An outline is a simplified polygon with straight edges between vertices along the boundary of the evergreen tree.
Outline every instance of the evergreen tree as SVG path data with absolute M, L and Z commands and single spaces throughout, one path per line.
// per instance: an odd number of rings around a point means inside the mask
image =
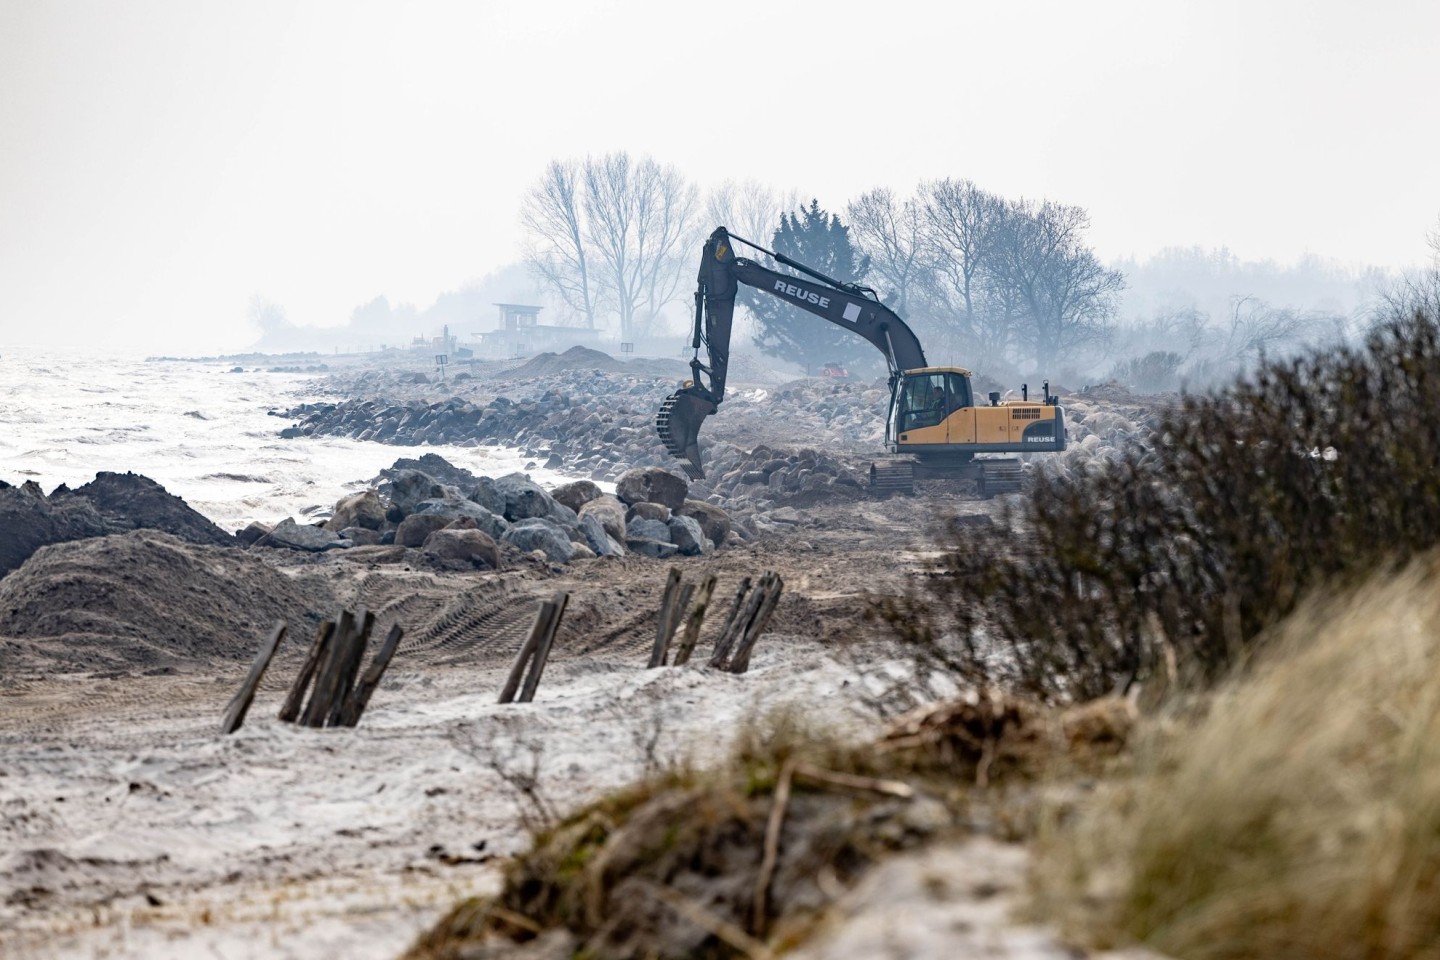
M 883 367 L 883 358 L 870 343 L 855 334 L 769 294 L 742 285 L 742 299 L 756 320 L 755 344 L 767 354 L 799 364 L 811 373 L 818 373 L 827 362 L 838 362 L 853 372 L 869 373 Z M 860 256 L 851 243 L 849 229 L 837 215 L 822 210 L 814 199 L 809 207 L 784 215 L 772 238 L 772 249 L 840 282 L 861 282 L 869 268 L 869 258 Z M 766 262 L 767 267 L 790 273 L 787 268 Z

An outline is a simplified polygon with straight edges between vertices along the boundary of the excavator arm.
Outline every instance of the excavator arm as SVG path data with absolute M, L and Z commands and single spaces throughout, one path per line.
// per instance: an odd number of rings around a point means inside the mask
M 695 316 L 691 347 L 697 352 L 691 363 L 691 382 L 665 400 L 657 419 L 657 429 L 671 454 L 686 461 L 685 469 L 695 480 L 704 477 L 697 434 L 704 419 L 715 412 L 723 398 L 728 367 L 732 323 L 739 283 L 754 287 L 865 338 L 885 355 L 892 391 L 903 370 L 927 367 L 920 341 L 900 317 L 880 302 L 870 288 L 838 281 L 780 254 L 765 251 L 720 227 L 713 232 L 704 246 L 695 297 Z M 804 276 L 787 275 L 735 254 L 733 244 L 736 239 L 756 247 Z M 708 363 L 700 361 L 700 347 L 704 346 Z

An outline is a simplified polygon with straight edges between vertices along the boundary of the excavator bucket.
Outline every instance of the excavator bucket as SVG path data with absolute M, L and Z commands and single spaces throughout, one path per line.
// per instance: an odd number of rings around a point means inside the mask
M 704 473 L 698 442 L 699 429 L 705 418 L 716 411 L 717 407 L 712 401 L 687 389 L 683 389 L 665 398 L 656 419 L 657 432 L 671 454 L 682 461 L 682 466 L 692 479 L 704 479 Z

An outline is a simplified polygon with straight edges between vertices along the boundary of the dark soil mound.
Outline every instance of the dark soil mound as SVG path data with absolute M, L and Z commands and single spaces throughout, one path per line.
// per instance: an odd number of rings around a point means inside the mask
M 47 544 L 103 535 L 108 532 L 107 526 L 93 504 L 83 498 L 63 497 L 51 502 L 33 482 L 23 486 L 0 489 L 0 578 L 17 568 L 38 549 Z
M 0 584 L 0 669 L 43 664 L 88 670 L 178 664 L 212 659 L 244 659 L 253 655 L 259 639 L 278 618 L 290 622 L 292 630 L 315 621 L 334 603 L 326 588 L 316 581 L 291 579 L 245 551 L 193 545 L 158 531 L 142 530 L 44 547 Z
M 234 538 L 187 505 L 184 500 L 167 492 L 161 485 L 146 477 L 132 473 L 99 472 L 93 481 L 72 492 L 76 495 L 90 500 L 115 531 L 147 528 L 160 530 L 196 544 L 234 545 Z
M 236 540 L 153 480 L 138 474 L 99 472 L 94 481 L 72 491 L 62 485 L 47 498 L 32 480 L 21 487 L 0 487 L 0 578 L 19 567 L 41 546 L 145 528 L 160 530 L 197 544 L 230 545 Z

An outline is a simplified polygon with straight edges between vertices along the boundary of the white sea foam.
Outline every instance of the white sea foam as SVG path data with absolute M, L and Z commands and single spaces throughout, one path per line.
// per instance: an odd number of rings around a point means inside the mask
M 404 447 L 334 438 L 280 439 L 278 433 L 291 422 L 268 413 L 318 399 L 316 373 L 230 372 L 232 364 L 6 353 L 0 357 L 0 478 L 14 484 L 34 479 L 47 493 L 62 483 L 75 487 L 92 480 L 98 471 L 134 472 L 149 476 L 226 530 L 237 529 L 256 519 L 271 524 L 290 515 L 298 520 L 333 505 L 340 496 L 359 489 L 398 458 L 433 452 L 479 475 L 499 476 L 520 469 L 546 487 L 572 478 L 555 471 L 524 467 L 529 460 L 517 451 L 502 448 L 438 446 Z

